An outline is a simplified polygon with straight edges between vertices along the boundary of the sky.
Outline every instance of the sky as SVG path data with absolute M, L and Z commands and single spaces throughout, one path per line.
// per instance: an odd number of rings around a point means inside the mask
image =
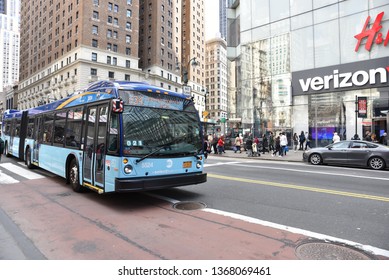
M 215 38 L 216 36 L 219 32 L 219 0 L 204 0 L 205 6 L 205 39 L 207 40 Z

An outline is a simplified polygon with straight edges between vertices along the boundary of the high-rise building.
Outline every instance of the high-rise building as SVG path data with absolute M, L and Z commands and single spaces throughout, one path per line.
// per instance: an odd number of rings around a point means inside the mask
M 148 81 L 159 86 L 172 90 L 181 91 L 181 73 L 179 69 L 179 61 L 181 58 L 181 18 L 182 8 L 181 1 L 168 0 L 164 1 L 142 0 L 140 4 L 139 58 L 140 60 L 139 64 L 142 69 L 147 75 Z
M 6 88 L 11 88 L 19 80 L 19 47 L 20 41 L 19 26 L 19 22 L 20 0 L 0 0 L 0 49 L 1 47 L 0 58 L 0 112 L 5 109 L 11 108 L 11 104 L 6 100 L 5 95 Z
M 206 44 L 206 84 L 207 90 L 206 109 L 209 114 L 207 119 L 214 120 L 220 127 L 220 133 L 224 134 L 225 132 L 228 108 L 227 87 L 227 76 L 228 72 L 227 65 L 227 43 L 221 38 L 216 38 L 207 41 Z
M 91 0 L 45 0 L 39 1 L 21 0 L 21 41 L 20 54 L 21 60 L 18 105 L 19 109 L 29 108 L 39 104 L 59 99 L 87 86 L 91 82 L 98 80 L 111 79 L 139 81 L 143 79 L 144 75 L 138 67 L 139 17 L 139 0 L 119 0 L 113 1 Z
M 184 72 L 187 72 L 188 84 L 191 88 L 192 93 L 191 93 L 195 100 L 196 104 L 203 104 L 205 97 L 205 42 L 204 19 L 204 0 L 193 1 L 187 0 L 182 0 L 182 49 L 181 66 Z M 205 110 L 204 105 L 196 108 L 201 111 Z
M 219 29 L 221 36 L 225 41 L 227 37 L 227 0 L 219 0 Z

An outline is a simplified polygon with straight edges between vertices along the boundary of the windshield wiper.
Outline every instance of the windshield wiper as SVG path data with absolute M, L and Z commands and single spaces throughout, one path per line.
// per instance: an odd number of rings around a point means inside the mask
M 143 157 L 136 160 L 135 159 L 135 163 L 138 163 L 151 156 L 157 153 L 161 150 L 165 148 L 167 148 L 172 145 L 177 143 L 186 138 L 186 136 L 182 136 L 184 137 L 179 137 L 175 139 L 169 143 L 165 144 L 161 146 L 155 150 L 144 156 Z

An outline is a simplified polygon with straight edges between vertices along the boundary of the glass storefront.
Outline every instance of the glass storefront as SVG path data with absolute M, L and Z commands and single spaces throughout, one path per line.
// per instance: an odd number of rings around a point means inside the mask
M 303 1 L 299 0 L 277 0 L 273 1 L 249 0 L 240 2 L 240 16 L 241 36 L 240 55 L 236 60 L 237 78 L 236 114 L 233 118 L 241 118 L 240 128 L 257 136 L 270 131 L 277 134 L 282 131 L 301 133 L 301 131 L 309 132 L 313 138 L 312 146 L 324 146 L 331 142 L 334 131 L 338 132 L 342 139 L 350 139 L 357 133 L 362 138 L 368 130 L 375 133 L 378 139 L 384 131 L 388 131 L 389 91 L 389 74 L 389 3 L 385 1 L 374 1 L 352 0 L 348 1 L 326 0 Z M 378 15 L 384 13 L 380 31 L 382 42 L 373 41 L 371 49 L 367 50 L 367 34 L 359 49 L 356 48 L 358 41 L 355 36 L 361 32 L 366 21 L 371 20 L 367 28 L 371 28 Z M 367 97 L 367 118 L 358 118 L 356 114 L 356 97 Z M 258 10 L 262 13 L 260 17 L 254 13 Z M 349 76 L 347 82 L 344 76 Z

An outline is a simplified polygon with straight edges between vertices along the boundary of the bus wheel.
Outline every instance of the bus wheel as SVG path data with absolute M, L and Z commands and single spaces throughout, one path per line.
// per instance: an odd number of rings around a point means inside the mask
M 10 157 L 11 156 L 9 152 L 8 143 L 5 144 L 5 149 L 4 154 L 7 156 L 5 157 Z
M 69 171 L 69 181 L 71 185 L 73 190 L 76 192 L 82 192 L 82 188 L 80 184 L 79 183 L 79 167 L 76 161 L 76 159 L 73 159 L 70 164 Z
M 25 155 L 26 161 L 26 166 L 30 169 L 31 169 L 35 166 L 32 164 L 31 157 L 31 149 L 29 148 L 27 148 L 26 153 L 26 157 Z

